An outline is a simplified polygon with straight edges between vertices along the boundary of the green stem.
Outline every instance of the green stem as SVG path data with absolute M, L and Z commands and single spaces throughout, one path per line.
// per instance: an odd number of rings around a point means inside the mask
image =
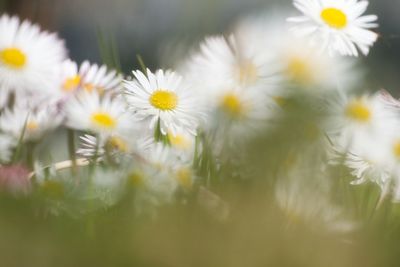
M 72 161 L 72 165 L 73 165 L 71 169 L 72 173 L 76 174 L 77 170 L 76 159 L 75 150 L 76 152 L 75 143 L 75 134 L 74 130 L 70 129 L 67 130 L 67 135 L 68 149 L 70 160 Z
M 147 74 L 147 69 L 142 57 L 140 56 L 142 55 L 137 54 L 136 57 L 139 64 L 142 70 L 142 71 L 146 76 Z

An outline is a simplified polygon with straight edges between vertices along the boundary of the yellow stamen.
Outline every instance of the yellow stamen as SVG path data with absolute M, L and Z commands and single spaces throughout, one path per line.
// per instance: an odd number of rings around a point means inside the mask
M 133 186 L 139 186 L 143 185 L 144 181 L 144 175 L 138 172 L 134 172 L 130 174 L 128 178 L 128 183 L 132 185 Z
M 174 135 L 170 132 L 169 131 L 168 136 L 169 140 L 172 146 L 176 147 L 183 150 L 189 149 L 190 147 L 191 142 L 190 141 L 187 137 L 181 134 L 178 134 Z
M 128 150 L 128 146 L 126 142 L 123 139 L 116 136 L 113 136 L 109 138 L 107 144 L 113 149 L 118 150 L 122 152 L 127 152 Z
M 371 118 L 371 112 L 369 108 L 362 100 L 358 99 L 359 100 L 354 100 L 349 103 L 346 108 L 345 113 L 348 118 L 361 122 L 368 122 Z
M 308 63 L 305 59 L 297 57 L 294 57 L 289 59 L 289 63 L 288 63 L 286 71 L 289 77 L 296 82 L 303 84 L 309 84 L 311 83 L 313 78 L 313 74 Z
M 337 29 L 342 29 L 346 27 L 347 25 L 347 18 L 346 14 L 342 11 L 336 8 L 325 8 L 321 13 L 321 17 L 326 24 L 331 27 Z
M 79 75 L 75 75 L 75 76 L 70 77 L 66 79 L 63 85 L 63 90 L 68 92 L 71 91 L 75 90 L 79 85 L 81 81 L 81 77 Z
M 108 129 L 114 129 L 117 125 L 117 120 L 107 113 L 103 112 L 97 112 L 91 115 L 91 121 L 97 126 Z
M 244 108 L 238 96 L 232 93 L 227 93 L 223 98 L 221 104 L 222 109 L 227 113 L 233 117 L 237 118 L 242 116 L 244 113 Z
M 37 130 L 39 126 L 37 122 L 33 121 L 28 121 L 26 125 L 26 129 L 29 131 L 33 131 Z
M 156 108 L 164 111 L 167 110 L 174 110 L 176 107 L 178 103 L 178 99 L 177 95 L 173 92 L 161 89 L 157 90 L 151 95 L 149 100 L 151 104 L 152 105 Z
M 394 155 L 398 158 L 400 159 L 400 141 L 398 141 L 394 144 L 393 151 Z
M 0 51 L 0 59 L 3 63 L 9 67 L 17 69 L 19 69 L 25 66 L 26 64 L 27 59 L 25 54 L 24 53 L 24 52 L 17 48 L 13 47 L 9 48 L 6 48 Z
M 180 186 L 187 190 L 191 189 L 193 185 L 193 181 L 192 177 L 193 177 L 192 171 L 188 168 L 180 168 L 177 172 L 176 174 L 177 180 Z

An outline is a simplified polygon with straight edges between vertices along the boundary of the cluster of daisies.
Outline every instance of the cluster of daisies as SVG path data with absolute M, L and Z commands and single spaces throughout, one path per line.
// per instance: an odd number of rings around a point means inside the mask
M 0 166 L 0 189 L 16 192 L 30 192 L 37 188 L 65 194 L 77 195 L 82 199 L 100 198 L 108 203 L 114 203 L 127 187 L 135 189 L 138 203 L 145 202 L 155 204 L 173 200 L 178 195 L 190 193 L 196 184 L 206 184 L 207 164 L 211 157 L 217 169 L 226 155 L 239 158 L 242 145 L 257 135 L 264 134 L 279 124 L 280 115 L 285 113 L 288 99 L 295 97 L 308 100 L 315 106 L 315 112 L 328 114 L 322 124 L 315 126 L 325 133 L 322 143 L 329 156 L 325 163 L 341 162 L 350 168 L 355 177 L 355 184 L 370 180 L 381 186 L 383 192 L 394 192 L 395 199 L 400 199 L 400 137 L 398 127 L 400 120 L 400 103 L 385 92 L 360 95 L 357 91 L 362 74 L 355 69 L 356 59 L 360 54 L 366 56 L 379 35 L 371 30 L 377 27 L 377 15 L 364 15 L 369 2 L 354 0 L 294 0 L 294 5 L 302 16 L 291 17 L 269 15 L 242 19 L 229 34 L 207 37 L 176 66 L 175 70 L 152 70 L 147 69 L 132 71 L 132 76 L 125 76 L 112 69 L 85 61 L 80 65 L 68 58 L 64 42 L 55 34 L 42 31 L 37 25 L 6 15 L 0 17 Z M 277 201 L 285 204 L 280 193 Z M 279 185 L 278 192 L 287 192 Z

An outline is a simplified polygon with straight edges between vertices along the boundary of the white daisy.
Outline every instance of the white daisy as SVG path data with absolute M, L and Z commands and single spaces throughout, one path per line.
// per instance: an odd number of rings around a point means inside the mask
M 324 165 L 320 159 L 313 157 L 311 162 L 309 157 L 304 157 L 303 153 L 299 158 L 291 159 L 291 165 L 286 164 L 282 171 L 278 173 L 278 178 L 275 189 L 275 197 L 277 205 L 283 211 L 287 218 L 289 225 L 299 224 L 308 227 L 312 230 L 325 230 L 333 232 L 347 232 L 354 229 L 356 224 L 346 218 L 346 214 L 344 209 L 334 203 L 331 198 L 331 186 L 325 169 L 320 167 Z
M 137 204 L 139 209 L 143 209 L 143 206 L 147 205 L 156 206 L 172 201 L 179 184 L 179 180 L 174 175 L 173 169 L 176 165 L 176 158 L 169 147 L 167 147 L 160 143 L 155 143 L 152 145 L 148 146 L 146 150 L 140 152 L 140 158 L 137 159 L 129 175 L 128 180 L 136 189 L 136 193 L 135 195 Z
M 96 64 L 91 64 L 87 61 L 84 61 L 78 69 L 77 63 L 70 60 L 63 61 L 62 74 L 62 82 L 60 90 L 64 93 L 69 93 L 74 92 L 79 89 L 91 92 L 91 91 L 96 90 L 100 93 L 105 91 L 109 91 L 120 92 L 122 88 L 122 75 L 118 74 L 115 70 L 108 70 L 105 65 L 99 66 Z
M 368 5 L 368 1 L 349 0 L 294 0 L 295 7 L 303 13 L 304 16 L 289 18 L 288 21 L 299 24 L 293 27 L 293 31 L 298 34 L 304 36 L 311 36 L 313 44 L 320 47 L 322 50 L 326 49 L 331 54 L 337 52 L 343 55 L 358 56 L 358 49 L 366 56 L 369 52 L 370 48 L 377 39 L 378 35 L 369 29 L 378 27 L 376 21 L 378 16 L 372 15 L 361 16 L 366 10 Z
M 23 140 L 28 141 L 34 141 L 40 139 L 43 135 L 56 128 L 61 124 L 63 117 L 57 104 L 58 103 L 47 102 L 40 102 L 32 105 L 24 102 L 26 101 L 16 102 L 16 103 L 12 109 L 6 109 L 0 117 L 0 129 L 4 132 L 18 139 L 19 139 L 23 133 Z
M 267 96 L 261 87 L 243 88 L 240 87 L 222 88 L 218 91 L 214 91 L 212 96 L 209 101 L 208 106 L 208 110 L 212 112 L 209 115 L 211 122 L 209 125 L 212 129 L 216 130 L 222 134 L 221 139 L 227 140 L 223 136 L 231 138 L 236 141 L 240 138 L 253 136 L 255 134 L 261 129 L 265 129 L 268 121 L 273 115 L 276 104 L 272 98 Z
M 211 91 L 216 88 L 225 87 L 246 87 L 259 85 L 270 89 L 271 86 L 276 84 L 278 70 L 280 65 L 274 61 L 274 56 L 263 44 L 260 39 L 254 40 L 249 40 L 247 35 L 242 31 L 237 31 L 237 33 L 232 35 L 227 39 L 221 36 L 207 37 L 200 45 L 200 50 L 195 52 L 190 58 L 182 67 L 189 80 L 201 91 Z
M 277 203 L 287 217 L 289 224 L 300 224 L 306 226 L 315 231 L 319 229 L 333 232 L 344 233 L 353 230 L 355 227 L 355 223 L 347 219 L 343 209 L 331 202 L 325 189 L 308 181 L 301 181 L 300 177 L 299 175 L 294 178 L 286 179 L 280 179 L 277 184 L 275 194 Z
M 81 130 L 93 132 L 99 134 L 108 135 L 116 133 L 125 133 L 135 127 L 135 123 L 130 115 L 127 111 L 126 103 L 119 97 L 112 97 L 109 95 L 105 95 L 101 98 L 97 92 L 87 93 L 89 92 L 82 92 L 68 102 L 66 108 L 67 126 L 71 128 Z
M 0 88 L 2 92 L 6 91 L 8 92 L 18 90 L 26 92 L 39 92 L 52 93 L 59 83 L 59 73 L 62 61 L 64 60 L 66 53 L 64 46 L 64 42 L 59 39 L 56 34 L 51 34 L 47 32 L 42 32 L 38 26 L 27 21 L 21 21 L 16 17 L 10 17 L 7 15 L 0 16 Z
M 250 43 L 256 43 L 261 47 L 262 53 L 269 53 L 274 55 L 273 63 L 279 71 L 279 81 L 281 86 L 277 86 L 268 90 L 268 94 L 275 98 L 284 98 L 289 95 L 307 93 L 309 97 L 314 95 L 318 96 L 339 88 L 344 89 L 351 88 L 359 75 L 354 71 L 350 69 L 352 62 L 342 57 L 330 57 L 323 53 L 319 53 L 310 45 L 308 40 L 294 35 L 283 22 L 285 16 L 268 13 L 260 16 L 250 17 L 240 21 L 236 26 L 235 33 Z
M 201 115 L 202 104 L 191 89 L 182 81 L 182 77 L 171 71 L 158 70 L 154 74 L 149 70 L 147 70 L 147 77 L 141 71 L 133 71 L 136 80 L 131 81 L 125 80 L 125 88 L 126 98 L 130 108 L 140 120 L 146 119 L 150 121 L 150 129 L 155 129 L 157 124 L 160 124 L 161 133 L 165 135 L 170 131 L 174 133 L 182 131 L 188 131 L 194 135 Z
M 89 134 L 84 135 L 79 137 L 80 141 L 80 145 L 76 152 L 77 155 L 90 159 L 96 156 L 97 158 L 102 160 L 109 159 L 119 161 L 120 156 L 126 156 L 139 146 L 138 144 L 139 140 L 130 136 L 130 138 L 119 135 L 114 134 L 109 136 L 101 136 L 97 137 Z
M 376 136 L 383 131 L 391 127 L 396 116 L 395 109 L 386 102 L 382 97 L 381 93 L 376 93 L 372 95 L 364 95 L 356 97 L 350 97 L 340 94 L 338 97 L 330 99 L 328 103 L 328 109 L 329 115 L 326 121 L 328 132 L 333 141 L 337 143 L 338 147 L 345 149 L 349 149 L 354 141 L 361 138 L 370 138 Z

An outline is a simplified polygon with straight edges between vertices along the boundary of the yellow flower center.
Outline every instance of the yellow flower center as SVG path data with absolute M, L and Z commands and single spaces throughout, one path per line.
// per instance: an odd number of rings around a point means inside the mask
M 126 142 L 121 138 L 116 136 L 113 136 L 109 138 L 107 143 L 111 148 L 122 152 L 126 152 L 128 151 L 128 147 Z
M 309 65 L 305 59 L 297 57 L 292 57 L 294 58 L 290 58 L 287 67 L 286 71 L 289 77 L 293 80 L 299 83 L 304 84 L 308 84 L 312 82 L 312 76 L 313 78 L 312 72 Z
M 0 51 L 0 58 L 3 63 L 9 67 L 17 69 L 19 69 L 25 66 L 26 65 L 26 61 L 27 59 L 25 54 L 20 49 L 13 47 L 9 48 L 6 48 Z
M 257 81 L 258 77 L 258 71 L 256 66 L 249 60 L 242 62 L 238 68 L 238 78 L 240 83 L 245 84 L 252 84 Z
M 350 118 L 351 119 L 361 122 L 368 122 L 371 118 L 371 112 L 368 106 L 361 100 L 354 100 L 348 104 L 345 111 L 346 116 Z
M 144 182 L 144 178 L 145 179 L 143 174 L 139 172 L 134 172 L 130 174 L 128 178 L 128 183 L 133 186 L 142 186 Z
M 400 159 L 400 141 L 398 141 L 394 144 L 393 148 L 393 152 L 395 156 L 399 159 Z
M 193 177 L 192 171 L 188 168 L 181 168 L 177 171 L 176 175 L 179 185 L 185 189 L 191 189 L 193 185 L 193 181 L 192 177 Z
M 181 134 L 178 134 L 174 135 L 170 132 L 169 131 L 168 136 L 169 140 L 172 146 L 176 147 L 180 149 L 185 150 L 190 148 L 190 140 L 185 136 Z
M 117 123 L 116 119 L 107 113 L 103 112 L 97 112 L 91 115 L 91 121 L 97 126 L 108 129 L 113 129 L 116 127 Z
M 33 131 L 37 130 L 39 126 L 37 122 L 33 121 L 28 121 L 26 125 L 26 129 L 29 131 Z
M 342 29 L 346 27 L 347 25 L 347 18 L 346 14 L 342 11 L 336 8 L 325 8 L 321 13 L 321 17 L 326 24 L 331 27 L 337 29 Z
M 168 91 L 160 89 L 154 92 L 150 97 L 149 102 L 150 100 L 151 105 L 158 109 L 165 111 L 166 110 L 174 110 L 176 107 L 178 103 L 178 99 L 177 95 L 173 92 Z
M 75 75 L 75 76 L 67 78 L 64 83 L 63 86 L 63 90 L 68 92 L 71 91 L 75 90 L 79 85 L 81 81 L 81 77 L 79 75 Z
M 242 116 L 244 112 L 244 108 L 238 96 L 232 93 L 226 93 L 228 94 L 224 95 L 221 103 L 221 106 L 224 111 L 233 117 L 237 118 Z

